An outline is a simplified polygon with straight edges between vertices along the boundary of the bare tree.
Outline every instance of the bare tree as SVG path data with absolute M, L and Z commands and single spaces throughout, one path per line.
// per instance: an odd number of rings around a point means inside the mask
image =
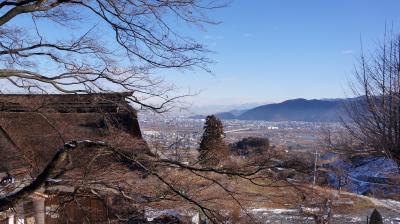
M 346 104 L 346 109 L 350 119 L 344 122 L 345 126 L 350 132 L 354 136 L 361 142 L 365 144 L 367 149 L 364 148 L 363 152 L 374 153 L 383 153 L 400 164 L 400 66 L 400 35 L 392 32 L 385 32 L 384 38 L 375 51 L 367 55 L 363 50 L 360 57 L 359 64 L 355 71 L 355 81 L 351 84 L 353 93 L 358 97 Z
M 123 91 L 135 93 L 130 100 L 138 105 L 158 111 L 169 109 L 171 104 L 181 97 L 173 94 L 174 87 L 160 78 L 149 75 L 154 71 L 162 69 L 181 69 L 200 68 L 208 71 L 207 64 L 211 62 L 205 55 L 208 51 L 202 44 L 178 31 L 184 24 L 201 27 L 206 24 L 215 24 L 216 22 L 209 19 L 206 14 L 208 10 L 224 6 L 225 2 L 217 0 L 163 0 L 159 1 L 151 0 L 138 1 L 134 0 L 29 0 L 23 1 L 5 0 L 0 3 L 0 83 L 2 92 L 6 91 L 7 83 L 12 85 L 11 91 L 20 90 L 43 93 L 50 92 L 74 93 L 109 92 Z
M 205 55 L 208 51 L 201 44 L 179 32 L 183 24 L 199 26 L 216 23 L 206 16 L 206 11 L 224 6 L 224 1 L 212 0 L 21 0 L 2 0 L 0 4 L 0 92 L 23 91 L 38 93 L 67 93 L 130 92 L 134 94 L 128 98 L 133 103 L 160 112 L 168 110 L 173 103 L 181 97 L 172 95 L 174 88 L 152 74 L 162 69 L 182 69 L 199 68 L 208 71 L 207 65 L 210 61 Z M 63 144 L 30 181 L 23 187 L 18 187 L 4 193 L 0 199 L 0 210 L 3 211 L 12 207 L 43 187 L 49 189 L 47 185 L 64 186 L 72 186 L 74 191 L 65 195 L 58 192 L 58 196 L 63 196 L 61 206 L 71 203 L 78 207 L 82 207 L 79 197 L 100 199 L 107 207 L 107 212 L 120 221 L 129 221 L 146 206 L 160 207 L 173 204 L 177 207 L 197 209 L 213 223 L 224 222 L 229 216 L 226 212 L 238 210 L 247 214 L 246 208 L 252 204 L 242 188 L 250 183 L 259 187 L 285 187 L 278 181 L 270 181 L 263 172 L 269 168 L 268 164 L 259 164 L 238 169 L 202 167 L 159 158 L 126 146 L 138 146 L 130 136 L 109 136 L 113 141 L 96 141 L 92 139 L 76 139 L 66 142 L 61 134 Z M 49 120 L 50 125 L 60 134 L 60 128 Z M 233 177 L 247 183 L 234 185 Z M 106 197 L 113 194 L 113 199 L 119 199 L 110 203 Z M 58 178 L 62 179 L 62 183 L 53 182 Z M 121 145 L 109 144 L 120 141 Z M 30 151 L 24 147 L 21 151 Z M 131 209 L 135 211 L 126 211 L 122 209 Z M 253 220 L 248 214 L 246 218 Z M 295 185 L 287 183 L 290 187 Z
M 120 94 L 84 94 L 76 96 L 11 96 L 21 108 L 26 108 L 21 112 L 11 112 L 4 109 L 0 115 L 2 135 L 0 139 L 2 154 L 13 154 L 6 160 L 2 159 L 5 171 L 9 170 L 16 180 L 14 184 L 0 186 L 0 214 L 8 213 L 15 209 L 19 209 L 35 195 L 42 193 L 54 199 L 55 215 L 65 214 L 61 219 L 66 219 L 71 213 L 68 208 L 76 208 L 85 214 L 80 215 L 88 222 L 104 223 L 104 219 L 92 219 L 99 218 L 92 213 L 101 210 L 108 220 L 124 222 L 143 219 L 147 207 L 155 210 L 174 209 L 188 212 L 198 211 L 214 223 L 228 219 L 231 211 L 246 211 L 244 195 L 237 193 L 241 191 L 228 177 L 236 177 L 246 182 L 253 178 L 262 179 L 261 171 L 267 166 L 250 166 L 239 169 L 221 168 L 204 168 L 194 165 L 187 165 L 175 160 L 163 159 L 153 154 L 139 134 L 126 128 L 136 126 L 120 118 L 135 112 L 127 103 L 113 97 Z M 91 99 L 82 100 L 77 109 L 72 106 L 65 106 L 59 98 L 86 97 Z M 90 111 L 77 114 L 75 110 L 84 111 L 86 107 L 81 103 L 90 101 Z M 40 147 L 32 147 L 29 142 L 22 143 L 21 140 L 32 139 Z M 24 126 L 19 123 L 26 114 L 30 114 Z M 59 101 L 64 106 L 45 107 Z M 113 109 L 103 104 L 112 99 Z M 41 131 L 31 137 L 32 127 Z M 87 200 L 94 203 L 100 207 L 90 207 Z M 97 96 L 101 98 L 98 104 L 94 103 Z M 95 105 L 104 107 L 93 111 Z M 17 169 L 22 169 L 23 174 L 18 174 Z M 3 99 L 2 103 L 12 101 Z M 66 114 L 66 109 L 71 107 L 70 111 Z M 109 113 L 101 111 L 108 108 Z M 32 111 L 31 108 L 43 108 Z M 61 145 L 58 150 L 52 148 Z M 50 147 L 46 142 L 53 142 Z M 74 123 L 74 118 L 80 121 Z M 23 98 L 18 101 L 14 98 Z

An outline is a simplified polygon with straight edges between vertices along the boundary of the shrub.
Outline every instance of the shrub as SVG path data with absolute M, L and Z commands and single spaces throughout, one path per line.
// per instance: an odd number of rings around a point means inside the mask
M 232 153 L 236 155 L 246 156 L 257 155 L 263 154 L 263 153 L 267 152 L 270 146 L 269 144 L 269 140 L 267 138 L 251 137 L 247 137 L 249 138 L 244 138 L 241 140 L 235 143 L 231 144 L 230 148 Z

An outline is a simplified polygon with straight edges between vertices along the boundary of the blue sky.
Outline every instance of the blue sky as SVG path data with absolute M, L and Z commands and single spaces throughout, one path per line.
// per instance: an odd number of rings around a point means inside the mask
M 201 71 L 192 70 L 184 72 L 169 70 L 162 70 L 156 74 L 175 84 L 179 88 L 181 93 L 201 91 L 198 95 L 186 99 L 195 106 L 220 105 L 233 105 L 278 102 L 295 98 L 338 98 L 352 95 L 348 90 L 348 80 L 351 76 L 358 56 L 360 52 L 360 37 L 362 38 L 364 49 L 373 51 L 379 39 L 383 37 L 386 23 L 389 28 L 393 25 L 395 31 L 400 31 L 400 0 L 236 0 L 232 0 L 231 4 L 227 7 L 213 11 L 209 16 L 223 23 L 213 26 L 208 26 L 203 30 L 181 26 L 177 27 L 179 32 L 193 37 L 216 53 L 209 55 L 216 63 L 209 65 L 214 75 Z M 71 34 L 50 26 L 44 26 L 46 32 L 53 36 L 63 36 Z M 32 23 L 28 16 L 21 16 L 14 22 L 19 25 Z M 97 20 L 92 20 L 93 26 Z
M 364 48 L 372 51 L 376 45 L 377 41 L 383 37 L 385 25 L 392 26 L 397 31 L 400 25 L 400 0 L 337 0 L 333 1 L 313 0 L 235 0 L 228 7 L 215 11 L 212 17 L 223 22 L 219 25 L 208 27 L 206 31 L 195 30 L 190 34 L 196 37 L 216 53 L 209 56 L 217 63 L 210 66 L 215 75 L 211 75 L 200 71 L 190 71 L 183 73 L 164 71 L 160 73 L 183 90 L 202 90 L 200 94 L 188 100 L 197 106 L 220 104 L 224 105 L 260 102 L 277 102 L 294 98 L 333 98 L 344 97 L 349 94 L 347 80 L 351 77 L 356 59 L 360 52 L 360 35 L 363 41 Z

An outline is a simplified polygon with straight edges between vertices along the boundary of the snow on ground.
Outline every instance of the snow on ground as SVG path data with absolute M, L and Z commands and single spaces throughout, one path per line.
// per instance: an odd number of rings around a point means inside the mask
M 252 213 L 272 213 L 276 214 L 289 213 L 293 213 L 298 212 L 298 209 L 288 209 L 272 208 L 251 208 L 248 210 Z

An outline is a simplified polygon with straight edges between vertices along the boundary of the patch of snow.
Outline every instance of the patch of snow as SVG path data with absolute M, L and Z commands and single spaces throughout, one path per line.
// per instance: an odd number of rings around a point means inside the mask
M 165 215 L 177 217 L 179 218 L 180 216 L 177 211 L 171 209 L 163 210 L 159 210 L 148 208 L 149 209 L 145 209 L 145 216 L 147 220 L 148 221 L 152 221 L 157 218 L 163 215 Z
M 253 208 L 248 210 L 253 213 L 271 213 L 275 214 L 290 213 L 298 212 L 298 210 L 296 209 L 286 209 L 270 208 Z
M 320 208 L 316 208 L 302 207 L 302 210 L 310 213 L 315 213 L 320 211 Z

